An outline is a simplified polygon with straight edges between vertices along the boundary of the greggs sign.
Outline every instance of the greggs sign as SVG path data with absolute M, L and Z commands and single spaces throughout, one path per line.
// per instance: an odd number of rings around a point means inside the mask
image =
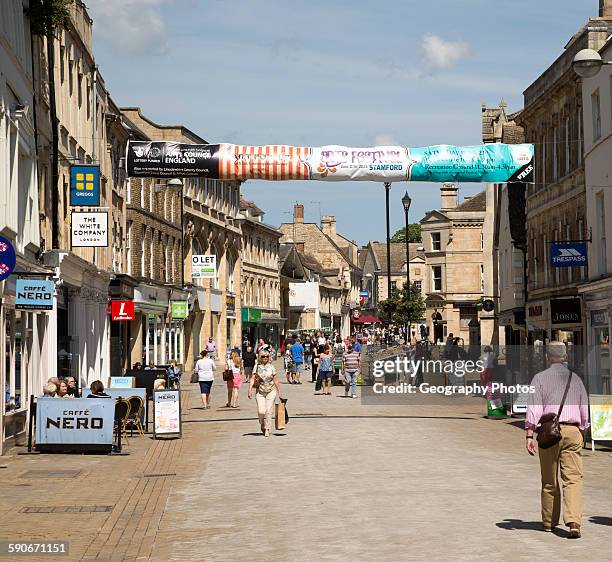
M 135 309 L 134 302 L 130 300 L 114 300 L 111 304 L 111 317 L 112 321 L 129 321 L 134 320 L 135 314 Z

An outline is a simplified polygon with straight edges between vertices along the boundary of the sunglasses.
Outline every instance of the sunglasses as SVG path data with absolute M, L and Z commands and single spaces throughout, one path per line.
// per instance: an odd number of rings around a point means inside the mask
M 269 359 L 269 356 L 265 355 L 263 355 L 259 357 L 261 358 L 259 359 Z

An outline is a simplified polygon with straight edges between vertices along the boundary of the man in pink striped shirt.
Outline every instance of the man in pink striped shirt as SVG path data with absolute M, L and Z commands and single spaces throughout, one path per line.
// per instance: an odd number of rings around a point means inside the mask
M 539 449 L 542 485 L 541 500 L 543 530 L 549 532 L 558 525 L 561 511 L 561 492 L 559 484 L 559 471 L 563 484 L 563 511 L 564 521 L 570 530 L 570 538 L 579 538 L 582 513 L 582 486 L 583 472 L 582 459 L 583 437 L 582 433 L 588 426 L 588 398 L 584 385 L 578 375 L 574 372 L 563 408 L 559 417 L 562 440 L 548 449 Z M 546 347 L 547 357 L 550 367 L 534 376 L 531 384 L 536 392 L 530 396 L 526 420 L 526 446 L 529 454 L 534 455 L 538 449 L 534 438 L 541 416 L 550 413 L 557 413 L 561 404 L 570 373 L 566 364 L 567 358 L 566 348 L 564 342 L 552 341 Z

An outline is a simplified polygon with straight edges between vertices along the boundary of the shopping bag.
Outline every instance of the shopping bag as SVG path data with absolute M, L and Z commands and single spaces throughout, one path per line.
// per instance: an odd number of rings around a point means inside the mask
M 318 374 L 316 381 L 315 387 L 315 391 L 320 391 L 322 387 L 322 378 L 320 374 Z
M 285 416 L 285 403 L 281 400 L 280 402 L 275 404 L 275 426 L 276 430 L 281 430 L 285 428 L 286 419 Z
M 191 375 L 190 380 L 191 383 L 196 383 L 199 381 L 199 377 L 197 372 L 193 372 Z

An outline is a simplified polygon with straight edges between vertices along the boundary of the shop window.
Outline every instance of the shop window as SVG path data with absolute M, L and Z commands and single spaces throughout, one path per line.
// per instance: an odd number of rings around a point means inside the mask
M 24 405 L 25 391 L 25 370 L 23 366 L 24 332 L 25 331 L 26 315 L 6 308 L 5 317 L 5 372 L 6 376 L 5 383 L 5 412 L 9 412 L 17 410 L 23 409 Z

